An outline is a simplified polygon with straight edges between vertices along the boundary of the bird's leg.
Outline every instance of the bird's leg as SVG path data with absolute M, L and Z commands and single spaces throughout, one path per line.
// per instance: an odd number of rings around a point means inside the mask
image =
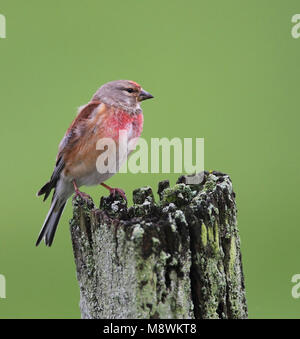
M 102 186 L 109 190 L 110 194 L 114 197 L 117 192 L 121 197 L 122 195 L 123 199 L 127 201 L 127 198 L 125 193 L 122 189 L 118 188 L 112 188 L 109 186 L 103 183 L 101 183 Z
M 83 192 L 80 191 L 77 185 L 75 180 L 72 181 L 75 191 L 75 196 L 78 196 L 79 195 L 82 199 L 87 200 L 92 198 L 87 194 Z

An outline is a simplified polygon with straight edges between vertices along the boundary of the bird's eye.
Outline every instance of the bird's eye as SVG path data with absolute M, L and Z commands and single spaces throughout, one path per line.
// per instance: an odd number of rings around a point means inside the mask
M 127 88 L 126 91 L 129 93 L 133 93 L 135 91 L 131 88 Z

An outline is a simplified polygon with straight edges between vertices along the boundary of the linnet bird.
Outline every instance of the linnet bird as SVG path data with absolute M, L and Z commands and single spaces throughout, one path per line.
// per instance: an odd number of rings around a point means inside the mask
M 111 188 L 103 182 L 108 179 L 115 173 L 111 172 L 103 173 L 97 170 L 96 162 L 101 152 L 96 147 L 99 140 L 105 138 L 109 138 L 113 139 L 118 147 L 119 137 L 119 131 L 126 130 L 129 143 L 131 139 L 140 137 L 143 127 L 143 116 L 140 104 L 143 100 L 154 98 L 151 94 L 145 91 L 140 85 L 135 82 L 127 80 L 119 80 L 106 83 L 100 87 L 89 102 L 78 110 L 79 112 L 67 131 L 59 145 L 58 153 L 54 170 L 50 179 L 37 193 L 38 196 L 44 195 L 44 202 L 48 197 L 53 189 L 54 190 L 50 208 L 36 242 L 37 247 L 43 238 L 47 246 L 51 246 L 61 216 L 68 199 L 74 192 L 84 198 L 88 197 L 85 193 L 81 192 L 78 188 L 84 185 L 89 186 L 100 184 L 109 190 L 112 195 L 117 192 L 126 199 L 124 191 L 117 188 Z M 116 173 L 122 164 L 126 159 L 129 153 L 126 153 L 125 159 L 116 159 Z

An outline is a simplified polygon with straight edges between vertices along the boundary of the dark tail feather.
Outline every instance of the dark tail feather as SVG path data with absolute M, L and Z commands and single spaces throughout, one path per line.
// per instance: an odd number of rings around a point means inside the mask
M 45 244 L 50 247 L 53 241 L 54 237 L 57 227 L 59 221 L 65 206 L 66 202 L 62 203 L 64 204 L 59 203 L 57 198 L 54 198 L 44 223 L 37 240 L 36 242 L 36 246 L 38 246 L 40 242 L 44 237 L 45 239 Z
M 48 197 L 53 187 L 52 183 L 50 181 L 48 182 L 37 192 L 37 196 L 41 196 L 41 195 L 45 194 L 43 201 L 45 201 Z
M 56 187 L 56 184 L 60 177 L 60 174 L 62 170 L 64 167 L 64 162 L 61 156 L 57 161 L 56 164 L 56 166 L 51 177 L 49 182 L 48 182 L 38 191 L 37 196 L 39 196 L 45 194 L 44 198 L 44 202 L 50 194 L 52 189 Z

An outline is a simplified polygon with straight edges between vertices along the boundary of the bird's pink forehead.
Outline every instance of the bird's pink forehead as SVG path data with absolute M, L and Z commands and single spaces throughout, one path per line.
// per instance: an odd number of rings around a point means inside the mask
M 137 87 L 141 88 L 141 86 L 137 83 L 133 81 L 129 81 L 129 82 Z

